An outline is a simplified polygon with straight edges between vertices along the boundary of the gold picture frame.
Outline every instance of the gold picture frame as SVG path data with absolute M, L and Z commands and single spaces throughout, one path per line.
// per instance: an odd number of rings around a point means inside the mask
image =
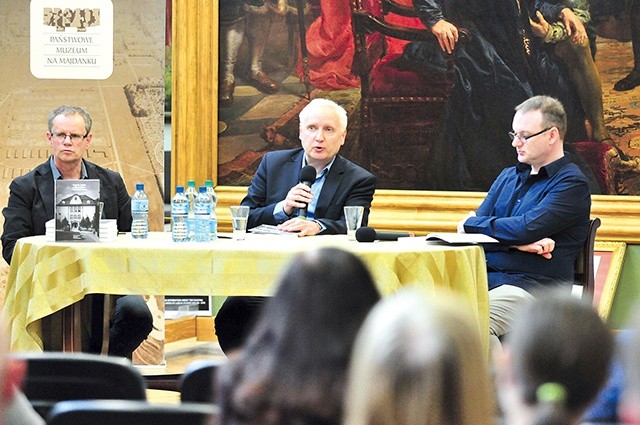
M 217 182 L 218 152 L 218 111 L 217 107 L 218 85 L 218 0 L 209 1 L 193 0 L 172 0 L 172 76 L 172 122 L 171 185 L 182 184 L 191 178 L 201 182 L 209 178 Z M 479 192 L 448 192 L 405 190 L 377 190 L 369 222 L 372 227 L 388 230 L 410 230 L 420 234 L 445 231 L 455 231 L 457 222 L 478 206 L 486 194 Z M 598 241 L 617 241 L 629 243 L 640 243 L 640 228 L 637 224 L 640 217 L 640 196 L 594 195 L 591 214 L 603 221 L 598 233 Z M 246 192 L 246 187 L 219 186 L 215 188 L 218 196 L 218 223 L 221 231 L 231 230 L 231 221 L 228 206 L 239 203 Z
M 621 242 L 596 242 L 594 249 L 595 269 L 595 283 L 594 306 L 597 307 L 599 315 L 606 321 L 610 314 L 615 296 L 625 254 L 626 250 L 626 244 Z

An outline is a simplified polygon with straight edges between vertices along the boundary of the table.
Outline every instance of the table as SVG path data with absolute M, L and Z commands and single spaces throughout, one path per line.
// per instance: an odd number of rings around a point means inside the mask
M 283 267 L 297 252 L 323 246 L 337 247 L 354 252 L 367 264 L 382 294 L 387 295 L 409 284 L 418 284 L 430 289 L 440 288 L 457 293 L 476 320 L 484 343 L 488 348 L 488 295 L 484 251 L 478 246 L 453 246 L 433 245 L 417 238 L 411 241 L 362 243 L 348 240 L 346 235 L 332 235 L 301 238 L 295 237 L 248 234 L 245 241 L 221 239 L 208 243 L 173 243 L 169 233 L 151 232 L 146 240 L 132 239 L 129 234 L 120 235 L 113 242 L 47 242 L 45 236 L 22 237 L 16 244 L 11 263 L 2 315 L 5 322 L 10 324 L 11 351 L 43 351 L 41 319 L 80 301 L 86 294 L 215 295 L 270 295 Z

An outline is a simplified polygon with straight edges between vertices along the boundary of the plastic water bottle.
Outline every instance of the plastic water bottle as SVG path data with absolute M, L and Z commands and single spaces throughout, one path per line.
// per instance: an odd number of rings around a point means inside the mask
M 195 218 L 194 214 L 195 200 L 197 193 L 195 180 L 188 180 L 187 187 L 185 192 L 189 205 L 187 222 L 188 236 L 188 240 L 194 240 L 195 236 Z
M 148 219 L 149 201 L 144 189 L 144 183 L 136 183 L 136 190 L 131 199 L 131 209 L 132 219 L 131 234 L 134 239 L 146 239 L 148 235 Z
M 176 186 L 176 192 L 171 203 L 171 228 L 172 238 L 174 242 L 185 242 L 189 240 L 188 237 L 187 220 L 189 208 L 189 203 L 184 193 L 184 186 Z
M 194 208 L 195 222 L 195 242 L 207 242 L 211 241 L 211 232 L 210 228 L 211 212 L 211 207 L 212 203 L 211 198 L 206 192 L 206 186 L 199 186 L 199 192 L 196 197 Z
M 205 185 L 207 194 L 211 197 L 212 203 L 211 207 L 210 226 L 211 239 L 213 240 L 217 239 L 217 218 L 216 211 L 217 201 L 217 197 L 213 187 L 213 183 L 212 180 L 206 180 Z

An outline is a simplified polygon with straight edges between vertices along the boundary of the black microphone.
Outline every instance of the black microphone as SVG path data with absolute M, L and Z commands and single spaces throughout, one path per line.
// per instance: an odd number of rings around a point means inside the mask
M 378 231 L 371 227 L 364 226 L 357 229 L 355 234 L 357 242 L 372 242 L 376 240 L 385 241 L 397 241 L 401 237 L 409 237 L 414 235 L 409 232 L 403 231 L 399 232 L 389 231 Z
M 316 178 L 316 168 L 310 165 L 307 165 L 302 168 L 300 175 L 299 181 L 304 184 L 310 187 L 315 182 Z M 303 208 L 300 208 L 298 216 L 306 219 L 307 215 L 307 209 L 308 205 Z

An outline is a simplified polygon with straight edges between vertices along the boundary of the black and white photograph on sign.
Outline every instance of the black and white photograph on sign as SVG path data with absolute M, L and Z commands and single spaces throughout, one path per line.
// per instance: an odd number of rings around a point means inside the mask
M 96 179 L 72 180 L 56 179 L 55 194 L 56 203 L 55 214 L 55 241 L 99 242 L 99 223 L 101 211 L 100 202 L 100 181 Z

